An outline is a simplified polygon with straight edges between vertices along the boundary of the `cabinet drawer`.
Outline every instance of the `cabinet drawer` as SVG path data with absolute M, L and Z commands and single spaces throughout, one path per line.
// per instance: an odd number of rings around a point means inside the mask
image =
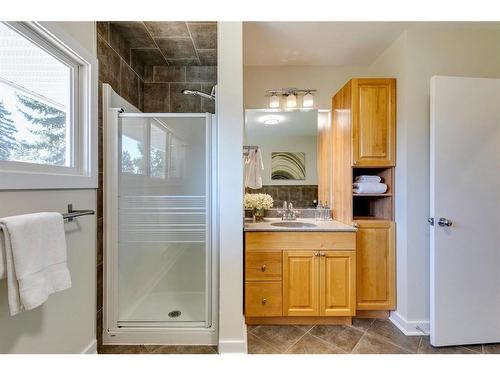
M 356 232 L 246 232 L 245 236 L 246 240 L 246 250 L 257 251 L 288 250 L 309 250 L 314 249 L 318 250 L 322 249 L 327 250 L 356 250 Z
M 278 281 L 281 280 L 282 271 L 281 256 L 281 251 L 265 252 L 252 252 L 246 251 L 245 270 L 245 281 L 269 281 L 274 280 Z
M 282 286 L 281 282 L 246 282 L 245 301 L 245 315 L 248 317 L 257 317 L 282 316 Z

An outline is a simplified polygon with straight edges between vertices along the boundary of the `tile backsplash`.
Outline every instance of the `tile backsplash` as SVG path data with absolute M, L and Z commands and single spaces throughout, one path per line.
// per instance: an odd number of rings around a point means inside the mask
M 284 201 L 291 202 L 296 208 L 311 208 L 315 206 L 313 201 L 318 199 L 318 185 L 265 185 L 260 189 L 246 189 L 246 193 L 262 193 L 271 195 L 274 201 L 274 208 L 281 208 Z

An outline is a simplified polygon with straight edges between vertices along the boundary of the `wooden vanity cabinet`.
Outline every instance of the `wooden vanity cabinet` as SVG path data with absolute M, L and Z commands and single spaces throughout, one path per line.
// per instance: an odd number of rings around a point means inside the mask
M 396 79 L 375 79 L 351 79 L 351 87 L 352 144 L 352 165 L 357 167 L 388 166 L 395 166 L 396 142 Z
M 332 181 L 333 201 L 333 218 L 346 224 L 358 226 L 356 250 L 356 294 L 357 316 L 377 316 L 376 313 L 385 314 L 396 308 L 395 268 L 395 227 L 394 218 L 396 147 L 396 80 L 392 78 L 354 78 L 347 82 L 332 98 L 332 149 L 333 177 Z M 389 187 L 384 194 L 353 194 L 352 184 L 359 175 L 377 175 Z
M 283 316 L 350 316 L 355 315 L 356 306 L 355 279 L 356 266 L 355 257 L 355 251 L 318 251 L 314 250 L 304 251 L 283 251 Z
M 395 306 L 395 246 L 394 242 L 395 238 L 395 226 L 394 222 L 385 220 L 357 220 L 358 229 L 357 238 L 357 310 L 393 310 Z
M 320 316 L 356 316 L 356 251 L 326 251 L 320 253 L 320 280 L 319 284 Z
M 283 316 L 315 316 L 319 315 L 319 258 L 317 255 L 319 251 L 310 250 L 302 251 L 283 251 L 283 273 L 284 277 L 283 284 Z
M 245 314 L 248 323 L 250 318 L 283 318 L 272 322 L 278 324 L 297 324 L 301 321 L 286 319 L 301 318 L 351 317 L 356 313 L 356 232 L 245 232 Z M 309 323 L 321 324 L 321 320 L 308 320 Z M 336 322 L 327 321 L 331 324 Z

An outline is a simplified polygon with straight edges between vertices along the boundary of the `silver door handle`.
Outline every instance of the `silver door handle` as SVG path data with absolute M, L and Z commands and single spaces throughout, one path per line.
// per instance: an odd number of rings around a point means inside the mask
M 445 218 L 439 218 L 438 223 L 439 226 L 443 227 L 448 226 L 446 227 L 451 227 L 452 225 L 452 221 L 449 220 Z

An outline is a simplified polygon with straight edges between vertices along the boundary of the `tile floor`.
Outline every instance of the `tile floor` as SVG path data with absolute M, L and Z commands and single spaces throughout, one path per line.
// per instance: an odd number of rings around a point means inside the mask
M 500 354 L 500 344 L 476 345 L 435 348 L 429 344 L 429 336 L 406 336 L 388 320 L 376 319 L 353 319 L 353 326 L 338 325 L 330 326 L 248 326 L 248 354 L 349 354 L 479 354 Z M 98 354 L 217 354 L 217 346 L 170 346 L 148 345 L 107 345 L 98 347 Z
M 353 326 L 338 325 L 334 326 L 248 326 L 248 353 L 253 354 L 276 354 L 280 353 L 295 354 L 413 354 L 478 354 L 482 353 L 495 354 L 500 354 L 500 344 L 476 345 L 435 348 L 430 344 L 428 336 L 406 336 L 388 320 L 376 319 L 353 319 Z

